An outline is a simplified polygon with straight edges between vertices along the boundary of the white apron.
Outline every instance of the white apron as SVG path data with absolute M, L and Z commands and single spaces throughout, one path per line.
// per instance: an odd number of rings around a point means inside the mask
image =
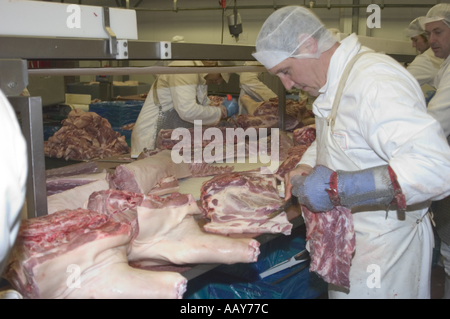
M 409 206 L 401 221 L 397 215 L 397 211 L 390 210 L 386 219 L 386 211 L 383 207 L 373 212 L 374 206 L 369 209 L 360 208 L 352 210 L 356 241 L 356 247 L 350 270 L 350 291 L 334 285 L 329 284 L 329 298 L 430 298 L 430 282 L 433 240 L 433 235 L 429 218 L 425 215 L 428 207 L 414 208 Z M 355 56 L 349 63 L 341 78 L 332 110 L 328 118 L 316 117 L 317 141 L 317 165 L 323 165 L 335 170 L 357 171 L 362 169 L 352 161 L 341 148 L 333 135 L 334 122 L 345 82 L 354 63 L 364 52 Z

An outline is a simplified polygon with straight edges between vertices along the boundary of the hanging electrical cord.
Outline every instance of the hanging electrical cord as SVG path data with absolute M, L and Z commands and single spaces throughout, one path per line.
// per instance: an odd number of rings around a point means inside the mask
M 222 9 L 222 23 L 221 40 L 221 44 L 223 44 L 223 40 L 224 26 L 224 21 L 226 6 L 226 0 L 219 0 L 219 4 L 221 5 Z

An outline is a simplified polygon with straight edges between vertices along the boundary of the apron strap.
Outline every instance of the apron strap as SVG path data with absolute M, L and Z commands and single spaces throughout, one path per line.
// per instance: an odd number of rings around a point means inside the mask
M 331 130 L 333 130 L 335 122 L 337 112 L 341 99 L 346 82 L 351 71 L 353 67 L 353 66 L 359 58 L 363 55 L 368 53 L 372 53 L 372 51 L 365 51 L 359 53 L 352 58 L 345 68 L 340 80 L 334 100 L 331 112 L 329 116 L 327 118 L 327 123 L 329 127 L 331 123 Z

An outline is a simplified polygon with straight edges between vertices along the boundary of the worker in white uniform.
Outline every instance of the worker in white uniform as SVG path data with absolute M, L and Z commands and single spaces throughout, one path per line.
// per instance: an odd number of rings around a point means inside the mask
M 415 18 L 406 30 L 407 36 L 412 40 L 412 45 L 419 53 L 413 61 L 408 65 L 407 69 L 418 81 L 421 86 L 427 84 L 433 87 L 435 87 L 433 83 L 435 77 L 443 61 L 443 60 L 435 56 L 430 46 L 423 27 L 420 22 L 422 18 Z
M 246 95 L 253 99 L 254 101 L 259 102 L 267 101 L 273 98 L 277 98 L 277 94 L 272 91 L 267 85 L 262 82 L 262 72 L 241 72 L 240 75 L 240 83 L 239 110 L 239 114 L 246 114 L 248 113 L 245 107 L 242 105 L 241 98 L 244 95 Z M 244 66 L 261 66 L 262 64 L 257 61 L 248 61 L 244 63 Z
M 441 124 L 448 141 L 450 141 L 450 38 L 450 4 L 441 3 L 431 8 L 423 21 L 431 48 L 436 56 L 444 60 L 438 73 L 434 81 L 437 90 L 434 96 L 428 104 L 428 113 L 436 119 Z M 444 258 L 444 266 L 446 274 L 445 285 L 445 299 L 450 299 L 450 198 L 446 198 L 433 205 L 434 218 L 437 232 L 441 240 L 441 253 Z
M 207 95 L 208 84 L 220 84 L 223 80 L 228 81 L 229 77 L 229 73 L 203 73 L 201 74 L 165 74 L 159 75 L 157 79 L 153 84 L 146 99 L 133 129 L 131 139 L 131 155 L 133 158 L 138 156 L 144 149 L 151 150 L 155 149 L 157 135 L 161 129 L 192 128 L 195 120 L 202 120 L 202 125 L 209 126 L 213 126 L 219 124 L 220 120 L 231 116 L 237 114 L 238 110 L 238 104 L 231 101 L 224 100 L 220 107 L 210 106 L 210 101 Z M 215 66 L 218 62 L 204 61 L 175 61 L 168 66 L 173 67 Z
M 0 183 L 0 277 L 4 270 L 10 252 L 15 242 L 20 224 L 20 212 L 24 203 L 26 190 L 27 168 L 27 156 L 26 143 L 21 131 L 15 114 L 9 102 L 0 89 L 0 134 L 3 136 L 2 141 L 3 149 L 8 150 L 8 156 L 1 156 L 0 173 L 1 178 Z
M 427 211 L 431 200 L 444 198 L 450 194 L 450 150 L 439 123 L 426 113 L 425 101 L 418 83 L 406 69 L 387 55 L 377 53 L 360 44 L 356 35 L 352 34 L 339 43 L 310 9 L 298 6 L 288 6 L 274 12 L 264 23 L 257 38 L 254 56 L 273 74 L 279 76 L 286 89 L 299 88 L 317 97 L 313 105 L 316 122 L 317 138 L 305 153 L 297 167 L 286 176 L 286 199 L 296 195 L 300 202 L 316 213 L 329 211 L 339 204 L 352 209 L 356 241 L 356 246 L 350 269 L 350 290 L 329 285 L 329 298 L 430 298 L 430 285 L 433 236 Z M 379 267 L 380 285 L 367 285 L 373 264 Z M 403 207 L 402 193 L 407 206 L 406 212 L 386 208 L 395 198 L 399 207 Z M 326 189 L 330 188 L 330 179 L 337 177 L 337 185 L 332 202 Z

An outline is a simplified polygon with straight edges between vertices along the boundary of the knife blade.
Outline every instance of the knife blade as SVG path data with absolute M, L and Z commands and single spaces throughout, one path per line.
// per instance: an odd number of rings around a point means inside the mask
M 264 278 L 268 276 L 272 275 L 283 270 L 291 267 L 299 263 L 305 262 L 309 260 L 310 258 L 309 253 L 305 248 L 304 250 L 292 257 L 287 260 L 280 263 L 272 267 L 260 274 L 260 278 Z
M 268 215 L 268 219 L 271 219 L 286 211 L 293 203 L 292 202 L 292 196 L 290 199 L 285 202 L 282 206 L 273 212 Z

